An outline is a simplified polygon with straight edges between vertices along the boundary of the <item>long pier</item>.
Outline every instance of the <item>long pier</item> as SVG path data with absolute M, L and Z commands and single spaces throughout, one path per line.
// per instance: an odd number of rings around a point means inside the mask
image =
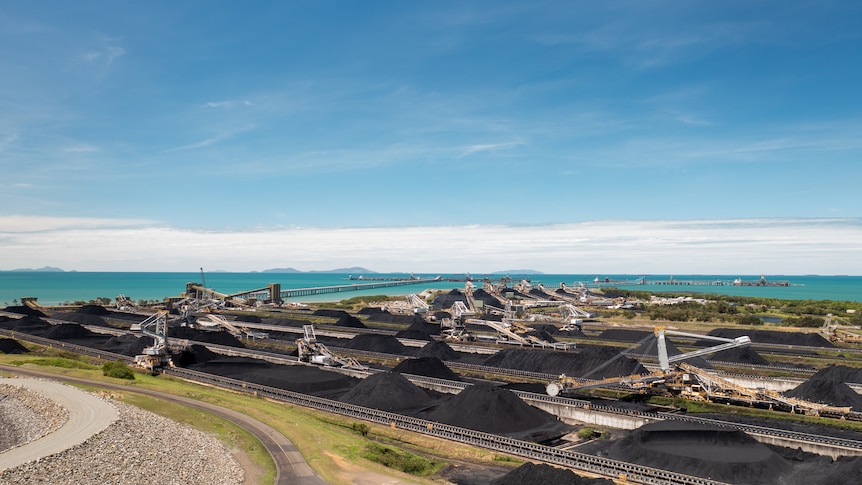
M 198 297 L 207 296 L 226 300 L 239 299 L 255 299 L 279 303 L 288 298 L 326 294 L 376 289 L 429 283 L 441 281 L 441 277 L 434 278 L 414 278 L 391 281 L 380 281 L 368 283 L 358 283 L 343 285 L 288 289 L 282 289 L 279 283 L 270 284 L 266 287 L 243 291 L 230 294 L 221 293 L 211 288 L 207 288 L 197 283 L 187 283 L 185 295 Z
M 343 285 L 293 289 L 281 289 L 280 294 L 282 299 L 323 294 L 377 289 L 419 284 L 425 284 L 440 281 L 440 278 L 432 278 L 430 279 L 415 279 L 367 283 L 362 283 Z

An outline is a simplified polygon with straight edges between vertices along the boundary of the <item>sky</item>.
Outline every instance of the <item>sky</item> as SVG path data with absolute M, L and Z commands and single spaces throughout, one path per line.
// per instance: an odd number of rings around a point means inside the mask
M 359 265 L 376 271 L 487 272 L 517 268 L 556 273 L 862 274 L 862 95 L 862 29 L 862 4 L 857 2 L 471 1 L 399 2 L 248 2 L 5 1 L 0 12 L 0 270 L 50 265 L 78 271 L 193 271 L 201 267 L 237 272 L 288 266 L 307 271 Z

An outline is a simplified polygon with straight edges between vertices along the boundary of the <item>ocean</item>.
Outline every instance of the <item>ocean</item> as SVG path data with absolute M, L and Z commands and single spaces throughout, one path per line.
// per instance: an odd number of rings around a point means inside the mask
M 36 297 L 42 305 L 53 305 L 91 300 L 102 297 L 113 299 L 122 293 L 133 300 L 160 300 L 170 296 L 177 296 L 184 291 L 187 282 L 201 283 L 201 273 L 113 272 L 34 272 L 0 271 L 0 305 L 9 306 L 24 297 Z M 788 281 L 790 286 L 783 287 L 759 286 L 731 286 L 731 282 L 738 278 L 745 282 L 756 282 L 761 275 L 672 275 L 674 282 L 724 282 L 725 286 L 665 286 L 651 283 L 671 280 L 671 275 L 647 275 L 543 274 L 519 275 L 511 274 L 514 283 L 528 278 L 532 284 L 542 283 L 546 288 L 557 289 L 562 282 L 571 287 L 583 283 L 590 285 L 596 280 L 610 279 L 612 285 L 622 288 L 658 292 L 694 292 L 790 299 L 862 301 L 862 276 L 796 276 L 766 275 L 767 282 Z M 228 294 L 267 286 L 271 283 L 278 283 L 285 289 L 343 285 L 363 282 L 349 279 L 347 274 L 318 273 L 215 273 L 205 273 L 206 287 Z M 356 291 L 297 298 L 288 301 L 309 302 L 336 301 L 357 296 L 382 294 L 403 295 L 420 292 L 426 288 L 444 290 L 464 287 L 465 282 L 436 282 L 380 289 Z M 416 274 L 417 277 L 465 278 L 465 274 Z M 363 276 L 367 278 L 393 277 L 406 278 L 408 274 L 369 274 Z M 484 276 L 498 282 L 502 275 L 472 274 L 478 285 Z M 645 278 L 649 285 L 631 284 L 637 278 Z

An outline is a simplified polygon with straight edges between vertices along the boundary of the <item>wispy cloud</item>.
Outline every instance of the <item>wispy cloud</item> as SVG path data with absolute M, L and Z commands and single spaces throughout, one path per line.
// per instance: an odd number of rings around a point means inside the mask
M 207 102 L 202 105 L 202 107 L 207 108 L 230 108 L 238 106 L 248 106 L 246 107 L 254 106 L 254 103 L 248 100 L 244 100 L 240 101 L 236 100 L 227 100 L 223 101 L 217 101 Z
M 162 153 L 166 153 L 204 148 L 233 138 L 240 134 L 254 130 L 254 126 L 245 126 L 238 128 L 218 133 L 214 136 L 192 143 L 164 150 Z
M 465 146 L 457 158 L 461 158 L 478 153 L 485 152 L 495 152 L 503 150 L 509 150 L 525 143 L 517 140 L 513 142 L 511 142 L 492 144 L 480 144 Z

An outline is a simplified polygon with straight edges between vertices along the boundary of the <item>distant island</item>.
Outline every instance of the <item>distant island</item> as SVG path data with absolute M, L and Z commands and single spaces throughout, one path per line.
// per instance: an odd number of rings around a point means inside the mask
M 510 274 L 519 275 L 541 275 L 545 273 L 536 270 L 524 269 L 513 269 L 515 270 L 496 271 L 490 274 L 495 275 L 512 275 Z
M 301 271 L 294 268 L 274 268 L 261 271 L 261 273 L 319 273 L 342 274 L 362 273 L 365 274 L 379 274 L 376 272 L 360 267 L 352 267 L 348 268 L 339 268 L 328 270 L 321 270 Z
M 10 270 L 16 272 L 64 272 L 64 270 L 60 268 L 48 266 L 43 266 L 45 267 L 35 269 L 29 268 L 23 268 Z

